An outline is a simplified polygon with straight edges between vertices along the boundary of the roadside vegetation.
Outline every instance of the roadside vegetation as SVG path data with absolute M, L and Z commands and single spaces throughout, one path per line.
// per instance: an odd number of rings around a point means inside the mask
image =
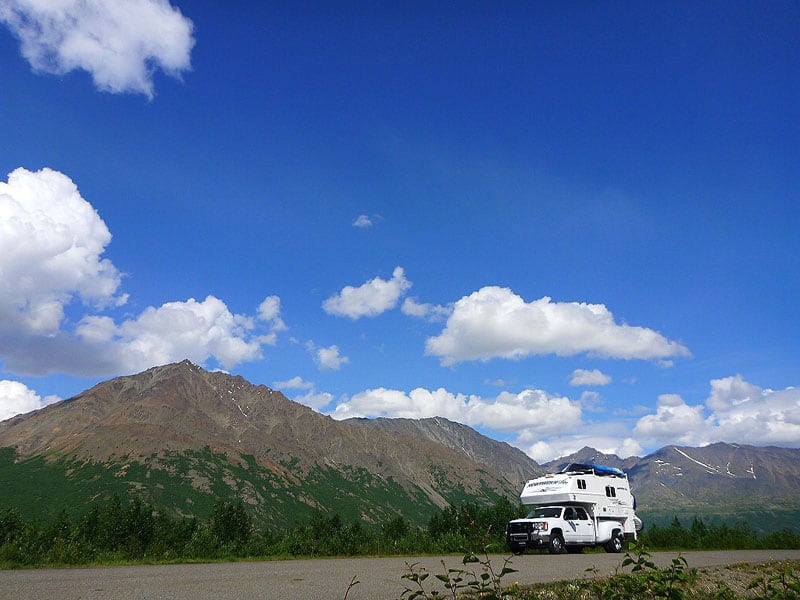
M 319 511 L 285 530 L 257 528 L 243 502 L 218 502 L 208 519 L 176 518 L 159 514 L 150 506 L 135 498 L 125 503 L 116 495 L 112 500 L 94 506 L 80 518 L 71 519 L 65 510 L 51 522 L 23 518 L 16 509 L 0 509 L 0 566 L 8 568 L 22 567 L 137 562 L 168 562 L 268 558 L 474 553 L 490 548 L 494 552 L 505 553 L 504 527 L 508 521 L 521 515 L 524 510 L 505 499 L 488 508 L 469 503 L 448 507 L 431 517 L 425 527 L 414 526 L 399 516 L 377 525 L 356 521 L 345 522 L 339 515 Z M 676 518 L 668 527 L 651 526 L 640 535 L 642 546 L 655 550 L 800 548 L 800 533 L 787 530 L 760 535 L 751 530 L 746 522 L 736 525 L 710 525 L 697 518 L 689 525 L 684 525 Z
M 800 600 L 800 561 L 770 561 L 762 563 L 745 563 L 702 569 L 691 568 L 686 559 L 680 554 L 672 560 L 670 567 L 658 569 L 651 559 L 651 554 L 638 541 L 626 555 L 611 577 L 597 577 L 595 568 L 587 569 L 585 576 L 574 580 L 524 586 L 507 581 L 516 571 L 511 565 L 511 557 L 504 559 L 499 566 L 493 563 L 488 553 L 465 555 L 462 568 L 446 568 L 443 562 L 441 571 L 433 574 L 417 564 L 407 564 L 407 572 L 401 577 L 407 582 L 400 598 L 411 600 L 432 600 L 442 598 L 454 600 L 648 600 Z M 345 598 L 358 581 L 354 578 L 347 590 Z

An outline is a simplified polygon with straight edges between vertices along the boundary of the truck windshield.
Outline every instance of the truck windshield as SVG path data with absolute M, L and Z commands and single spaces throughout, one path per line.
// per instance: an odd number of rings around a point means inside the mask
M 528 519 L 535 518 L 556 518 L 560 516 L 561 511 L 561 507 L 537 507 L 532 510 L 527 516 Z

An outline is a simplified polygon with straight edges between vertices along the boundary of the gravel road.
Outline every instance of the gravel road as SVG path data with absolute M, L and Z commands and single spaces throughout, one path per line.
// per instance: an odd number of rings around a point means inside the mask
M 274 599 L 311 600 L 343 599 L 349 583 L 354 576 L 361 582 L 349 592 L 348 600 L 390 600 L 400 598 L 406 582 L 400 576 L 407 571 L 406 562 L 416 562 L 434 574 L 442 572 L 441 560 L 445 560 L 448 569 L 462 567 L 459 557 L 426 558 L 364 558 L 275 561 L 235 563 L 0 571 L 0 599 L 5 600 L 241 600 Z M 514 557 L 510 566 L 519 570 L 503 579 L 510 585 L 517 580 L 520 584 L 583 578 L 588 567 L 596 567 L 601 574 L 609 574 L 621 563 L 622 555 L 588 554 L 551 556 L 536 554 Z M 730 564 L 741 561 L 762 562 L 771 558 L 800 560 L 800 549 L 783 551 L 683 552 L 691 568 Z M 654 553 L 656 563 L 667 566 L 677 553 Z M 496 566 L 502 566 L 503 555 L 491 558 Z M 431 575 L 426 583 L 436 579 Z

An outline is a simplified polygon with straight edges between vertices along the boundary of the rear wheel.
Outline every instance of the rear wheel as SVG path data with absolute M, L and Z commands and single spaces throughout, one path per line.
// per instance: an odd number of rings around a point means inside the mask
M 548 549 L 551 554 L 560 554 L 564 552 L 564 541 L 562 536 L 558 533 L 551 535 L 548 545 Z
M 622 535 L 619 531 L 615 531 L 610 540 L 606 543 L 604 547 L 607 553 L 619 553 L 622 551 L 624 544 L 624 540 Z

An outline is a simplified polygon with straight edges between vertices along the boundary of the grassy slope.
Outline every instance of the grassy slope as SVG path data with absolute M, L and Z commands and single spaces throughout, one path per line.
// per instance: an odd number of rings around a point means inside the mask
M 0 452 L 0 508 L 14 507 L 26 518 L 52 519 L 65 508 L 72 518 L 84 514 L 94 502 L 104 501 L 116 494 L 123 498 L 134 495 L 171 515 L 207 518 L 217 501 L 243 500 L 258 524 L 276 527 L 287 527 L 310 516 L 316 508 L 340 516 L 345 522 L 363 518 L 375 522 L 384 522 L 400 514 L 411 523 L 423 524 L 440 509 L 419 489 L 406 489 L 391 478 L 383 479 L 361 468 L 345 467 L 339 470 L 326 466 L 316 465 L 305 474 L 291 461 L 279 466 L 280 474 L 257 463 L 252 456 L 243 455 L 240 461 L 231 463 L 226 456 L 209 451 L 174 453 L 140 462 L 123 459 L 102 463 L 50 456 L 18 459 L 12 448 L 2 448 Z M 495 493 L 485 488 L 483 498 L 472 497 L 457 485 L 438 490 L 448 501 L 458 503 L 467 500 L 497 500 Z

